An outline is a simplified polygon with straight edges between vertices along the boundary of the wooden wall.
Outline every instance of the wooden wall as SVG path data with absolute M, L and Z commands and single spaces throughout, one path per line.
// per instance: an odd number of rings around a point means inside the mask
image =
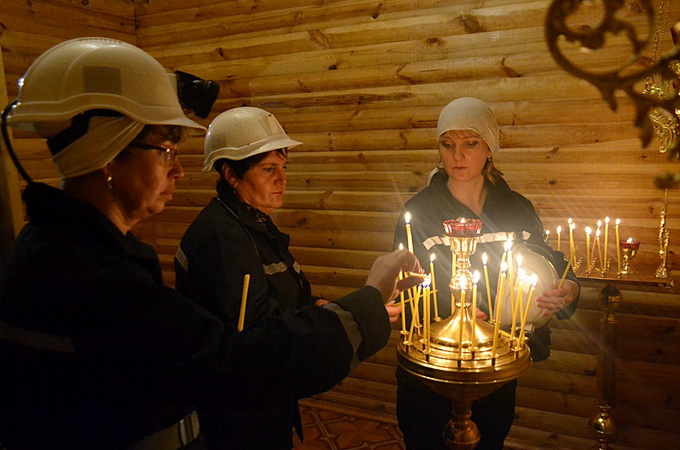
M 651 147 L 642 149 L 632 122 L 633 107 L 624 96 L 616 113 L 609 110 L 593 87 L 561 70 L 547 51 L 542 24 L 549 1 L 507 0 L 382 0 L 273 0 L 231 1 L 205 0 L 89 1 L 48 0 L 27 2 L 4 0 L 0 6 L 0 36 L 9 98 L 16 96 L 16 82 L 38 53 L 66 38 L 96 34 L 120 38 L 143 47 L 170 69 L 179 69 L 219 81 L 222 89 L 214 114 L 235 106 L 254 105 L 274 112 L 291 136 L 305 143 L 291 152 L 285 206 L 274 214 L 274 221 L 292 237 L 292 249 L 313 283 L 315 293 L 332 299 L 362 284 L 374 258 L 390 249 L 397 215 L 406 200 L 423 188 L 436 156 L 434 129 L 440 109 L 456 96 L 476 96 L 491 104 L 501 127 L 501 148 L 496 161 L 511 186 L 531 199 L 549 230 L 573 218 L 577 225 L 577 243 L 584 247 L 582 228 L 608 216 L 622 219 L 622 236 L 637 236 L 643 243 L 635 264 L 651 272 L 659 263 L 657 237 L 663 194 L 652 186 L 653 176 L 663 171 L 680 172 L 680 167 Z M 618 400 L 614 412 L 620 426 L 616 448 L 671 448 L 680 438 L 680 403 L 674 386 L 680 377 L 680 297 L 653 288 L 626 290 L 618 327 Z M 596 345 L 600 313 L 596 298 L 602 282 L 585 284 L 581 309 L 571 320 L 554 324 L 553 356 L 520 378 L 518 413 L 510 441 L 517 448 L 585 448 L 595 444 L 586 422 L 595 411 Z M 187 174 L 167 211 L 137 231 L 159 251 L 167 283 L 173 284 L 172 258 L 186 226 L 213 195 L 215 176 L 201 173 L 202 141 L 199 136 L 188 141 L 181 158 Z M 394 342 L 331 392 L 315 399 L 342 408 L 361 408 L 369 414 L 394 418 Z M 41 141 L 15 131 L 17 147 L 29 173 L 52 184 L 58 181 Z M 670 191 L 668 218 L 672 252 L 680 248 L 680 190 Z M 614 38 L 611 51 L 585 58 L 587 67 L 610 67 L 629 56 L 625 45 Z M 628 1 L 623 17 L 639 24 L 642 20 L 637 1 Z M 680 3 L 670 2 L 668 23 L 680 20 Z M 663 31 L 661 49 L 670 49 L 670 34 Z M 594 21 L 598 11 L 585 9 L 582 17 Z

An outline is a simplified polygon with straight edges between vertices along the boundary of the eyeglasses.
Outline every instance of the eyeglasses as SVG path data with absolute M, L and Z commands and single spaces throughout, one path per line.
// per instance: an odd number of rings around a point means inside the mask
M 144 150 L 155 150 L 160 151 L 164 161 L 168 163 L 174 162 L 177 159 L 178 149 L 156 146 L 148 144 L 142 143 L 134 143 L 134 142 L 129 145 L 131 147 L 138 148 Z

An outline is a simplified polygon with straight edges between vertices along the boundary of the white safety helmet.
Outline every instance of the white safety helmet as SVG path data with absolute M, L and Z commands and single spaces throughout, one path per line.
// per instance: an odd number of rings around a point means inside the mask
M 254 107 L 238 107 L 224 112 L 217 116 L 209 126 L 204 145 L 204 172 L 211 171 L 215 162 L 221 159 L 240 160 L 269 151 L 301 145 L 301 142 L 290 139 L 274 115 L 262 109 Z
M 12 126 L 31 131 L 56 123 L 70 123 L 70 119 L 85 111 L 95 109 L 107 109 L 117 111 L 141 124 L 162 125 L 175 125 L 193 128 L 204 129 L 201 125 L 186 117 L 178 99 L 175 75 L 167 72 L 160 63 L 140 48 L 124 42 L 107 38 L 89 37 L 66 41 L 51 48 L 35 60 L 19 83 L 18 102 L 10 112 L 7 121 Z

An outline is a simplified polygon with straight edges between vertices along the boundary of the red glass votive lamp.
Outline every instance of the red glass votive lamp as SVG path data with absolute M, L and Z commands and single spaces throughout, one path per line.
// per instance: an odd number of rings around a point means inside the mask
M 443 222 L 446 236 L 459 238 L 462 237 L 476 237 L 480 236 L 483 222 L 482 220 L 478 219 L 459 218 L 457 219 L 447 220 Z

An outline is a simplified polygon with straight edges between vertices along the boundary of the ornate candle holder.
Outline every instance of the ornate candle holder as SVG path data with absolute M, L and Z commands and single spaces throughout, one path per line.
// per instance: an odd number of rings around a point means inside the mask
M 463 290 L 470 291 L 473 286 L 469 257 L 475 252 L 478 239 L 480 235 L 482 226 L 482 220 L 474 219 L 458 218 L 460 219 L 448 220 L 443 222 L 445 232 L 449 239 L 451 250 L 456 256 L 456 267 L 449 286 L 452 291 L 458 291 Z
M 497 325 L 475 319 L 472 309 L 470 292 L 474 287 L 469 270 L 469 257 L 475 251 L 482 224 L 480 220 L 458 219 L 444 222 L 444 226 L 451 243 L 451 248 L 456 256 L 457 268 L 450 283 L 455 309 L 450 317 L 432 324 L 423 336 L 413 336 L 408 343 L 401 339 L 397 347 L 397 361 L 402 368 L 441 395 L 445 396 L 452 402 L 453 416 L 443 430 L 444 441 L 449 448 L 471 450 L 475 448 L 480 438 L 479 430 L 472 419 L 471 406 L 474 401 L 491 393 L 527 370 L 531 364 L 530 352 L 524 337 L 512 339 L 509 334 L 499 329 Z
M 621 270 L 621 274 L 628 274 L 634 272 L 631 267 L 630 264 L 631 261 L 636 255 L 640 245 L 640 241 L 630 238 L 626 240 L 621 239 L 620 244 L 623 264 Z

